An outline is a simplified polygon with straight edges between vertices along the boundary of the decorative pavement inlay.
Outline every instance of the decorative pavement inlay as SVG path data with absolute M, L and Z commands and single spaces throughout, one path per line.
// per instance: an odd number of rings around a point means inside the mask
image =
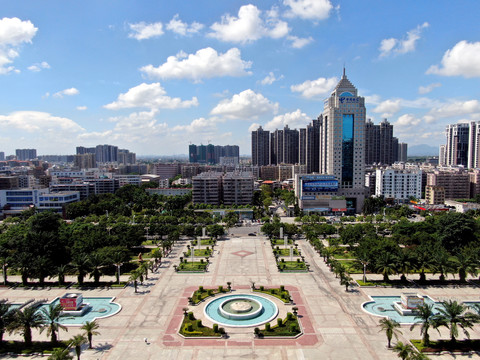
M 243 258 L 244 257 L 254 254 L 254 253 L 249 251 L 243 250 L 239 250 L 241 251 L 233 252 L 232 254 Z

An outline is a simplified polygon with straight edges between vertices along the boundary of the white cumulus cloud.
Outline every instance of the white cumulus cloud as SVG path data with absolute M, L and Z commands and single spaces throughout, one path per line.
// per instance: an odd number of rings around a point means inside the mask
M 268 113 L 275 113 L 278 111 L 279 103 L 273 103 L 261 94 L 257 93 L 250 89 L 248 89 L 240 93 L 233 95 L 232 99 L 226 99 L 219 102 L 215 108 L 211 110 L 211 115 L 216 115 L 234 119 L 252 120 L 258 118 L 258 116 Z
M 19 72 L 12 64 L 14 59 L 19 56 L 19 46 L 25 43 L 31 43 L 38 29 L 28 20 L 21 20 L 18 18 L 7 18 L 5 17 L 0 20 L 0 74 L 5 74 L 12 71 Z
M 161 22 L 151 23 L 149 24 L 144 22 L 140 22 L 135 24 L 128 24 L 131 31 L 127 37 L 132 38 L 139 40 L 143 40 L 161 36 L 164 32 L 163 31 L 163 25 Z
M 300 49 L 314 41 L 312 37 L 305 38 L 301 38 L 296 36 L 288 36 L 287 39 L 292 42 L 291 45 L 294 48 Z
M 34 111 L 18 111 L 5 115 L 0 115 L 0 126 L 5 129 L 6 128 L 11 129 L 13 128 L 31 133 L 40 131 L 45 134 L 51 133 L 58 130 L 60 133 L 71 132 L 79 132 L 85 130 L 72 120 L 67 118 L 54 116 L 49 113 Z
M 172 128 L 172 131 L 183 132 L 189 134 L 212 134 L 217 132 L 217 128 L 216 124 L 218 123 L 218 119 L 214 118 L 205 118 L 201 118 L 195 119 L 189 124 L 185 125 L 178 125 Z
M 33 72 L 39 72 L 43 69 L 50 69 L 50 65 L 47 62 L 43 61 L 45 62 L 37 63 L 36 63 L 28 67 L 27 69 Z
M 433 83 L 426 86 L 420 86 L 418 90 L 419 94 L 425 94 L 429 93 L 434 90 L 434 89 L 442 86 L 441 83 Z
M 143 83 L 130 89 L 126 92 L 119 95 L 116 101 L 106 105 L 104 107 L 111 110 L 118 110 L 118 109 L 142 107 L 152 109 L 168 109 L 187 108 L 198 105 L 198 101 L 196 97 L 194 97 L 190 100 L 182 100 L 179 98 L 174 98 L 167 96 L 164 88 L 158 83 L 153 83 L 149 84 Z
M 437 106 L 431 109 L 427 115 L 436 118 L 456 117 L 471 114 L 480 113 L 480 102 L 477 100 L 468 100 L 466 101 L 454 101 Z
M 317 21 L 318 20 L 323 20 L 329 17 L 333 6 L 329 0 L 284 0 L 284 5 L 288 6 L 289 10 L 286 12 L 286 16 L 293 17 L 298 17 L 304 19 Z
M 190 25 L 181 21 L 178 14 L 176 14 L 170 21 L 166 26 L 167 30 L 169 30 L 177 34 L 184 36 L 191 34 L 198 33 L 204 26 L 204 25 L 197 22 L 194 22 Z
M 311 118 L 304 113 L 299 109 L 293 112 L 275 116 L 274 118 L 265 125 L 264 129 L 272 131 L 276 129 L 283 129 L 287 124 L 291 128 L 304 128 L 311 122 Z
M 253 42 L 267 36 L 275 39 L 287 36 L 290 30 L 287 23 L 279 19 L 276 11 L 267 11 L 262 18 L 262 11 L 252 4 L 241 6 L 236 17 L 228 14 L 223 16 L 221 22 L 216 22 L 209 28 L 213 31 L 207 35 L 225 42 L 244 43 Z
M 87 106 L 77 106 L 76 109 L 80 111 L 82 111 L 87 110 Z
M 57 92 L 52 95 L 54 97 L 58 98 L 62 98 L 65 96 L 70 96 L 77 95 L 79 94 L 79 90 L 73 87 L 71 88 L 65 89 Z
M 79 94 L 79 90 L 73 87 L 71 88 L 65 89 L 60 91 L 53 94 L 53 97 L 59 98 L 63 98 L 65 96 L 70 96 L 77 95 Z
M 248 70 L 251 66 L 251 62 L 242 60 L 240 50 L 236 48 L 232 48 L 223 54 L 217 52 L 214 48 L 210 47 L 198 50 L 195 54 L 186 55 L 183 51 L 175 56 L 168 57 L 165 63 L 157 67 L 151 65 L 143 66 L 140 70 L 151 77 L 164 79 L 173 78 L 182 79 L 184 78 L 198 81 L 204 78 L 208 78 L 228 76 L 236 77 L 249 75 L 251 74 Z
M 336 85 L 338 81 L 336 77 L 328 78 L 322 78 L 322 77 L 315 80 L 307 80 L 301 84 L 293 85 L 290 88 L 292 92 L 296 92 L 300 93 L 302 97 L 308 98 L 312 98 L 318 96 L 322 96 L 327 94 L 331 92 Z
M 397 121 L 398 122 L 394 123 L 395 126 L 404 127 L 416 126 L 417 125 L 420 123 L 420 119 L 416 118 L 414 115 L 410 114 L 405 114 L 401 116 L 400 116 Z
M 260 83 L 263 85 L 270 85 L 274 83 L 274 82 L 284 78 L 284 77 L 285 76 L 281 75 L 277 78 L 273 72 L 269 72 L 269 74 L 263 79 L 262 79 Z
M 382 40 L 379 48 L 380 52 L 380 57 L 383 57 L 391 55 L 396 55 L 408 53 L 414 51 L 416 46 L 417 41 L 421 38 L 421 34 L 424 29 L 429 27 L 429 23 L 426 22 L 407 32 L 406 36 L 402 39 L 390 38 Z
M 466 78 L 480 77 L 480 42 L 470 43 L 464 40 L 457 43 L 453 48 L 446 51 L 441 61 L 441 66 L 435 65 L 431 66 L 427 71 L 427 74 L 434 74 L 446 76 L 462 76 Z
M 397 99 L 398 100 L 386 100 L 377 105 L 373 110 L 373 112 L 378 113 L 382 113 L 382 117 L 390 117 L 401 109 L 401 100 Z

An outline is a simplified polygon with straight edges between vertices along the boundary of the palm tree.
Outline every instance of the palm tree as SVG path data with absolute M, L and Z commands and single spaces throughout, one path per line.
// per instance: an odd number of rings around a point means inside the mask
M 63 309 L 62 305 L 58 304 L 56 305 L 49 305 L 48 308 L 45 308 L 41 311 L 46 323 L 47 335 L 51 335 L 51 343 L 56 345 L 57 341 L 57 333 L 61 329 L 67 331 L 69 329 L 59 323 L 60 316 Z
M 3 277 L 3 283 L 6 287 L 8 282 L 7 280 L 7 276 L 8 262 L 8 258 L 4 257 L 1 257 L 0 260 L 0 266 L 2 267 Z
M 99 284 L 101 273 L 100 271 L 101 267 L 105 265 L 105 262 L 103 258 L 100 254 L 96 253 L 92 253 L 88 258 L 90 264 L 91 270 L 91 272 L 90 277 L 94 279 L 94 284 L 97 285 Z
M 130 276 L 129 281 L 133 282 L 135 291 L 135 293 L 137 293 L 138 281 L 140 279 L 141 275 L 139 269 L 137 269 L 132 271 Z
M 69 346 L 74 348 L 77 356 L 77 360 L 80 360 L 80 357 L 82 349 L 81 350 L 82 345 L 87 343 L 88 341 L 86 337 L 84 335 L 78 334 L 79 335 L 75 335 L 70 341 L 70 342 Z
M 477 272 L 477 265 L 473 255 L 462 251 L 455 256 L 455 260 L 453 264 L 454 268 L 455 268 L 459 275 L 460 282 L 465 282 L 466 280 L 467 272 L 475 276 Z
M 415 323 L 411 325 L 410 330 L 412 331 L 416 325 L 421 325 L 420 334 L 423 335 L 423 346 L 429 346 L 429 336 L 428 331 L 430 326 L 435 326 L 435 321 L 433 309 L 433 304 L 423 304 L 425 305 L 418 306 L 415 313 L 416 315 L 414 320 L 418 320 Z
M 48 357 L 48 360 L 72 360 L 73 358 L 73 356 L 69 354 L 69 348 L 57 348 L 55 349 L 54 349 L 51 355 L 51 356 Z
M 120 270 L 124 260 L 124 255 L 120 252 L 114 252 L 112 255 L 111 260 L 116 267 L 117 268 L 116 275 L 116 281 L 119 285 L 120 283 Z
M 9 324 L 12 320 L 12 315 L 13 313 L 11 309 L 11 305 L 6 299 L 2 299 L 1 301 L 0 299 L 0 345 L 2 344 L 3 340 L 3 336 Z
M 429 360 L 429 359 L 424 353 L 415 351 L 412 351 L 412 352 L 409 356 L 408 360 Z
M 401 325 L 396 321 L 392 319 L 388 318 L 381 318 L 379 322 L 381 329 L 380 331 L 385 331 L 387 338 L 388 344 L 388 348 L 391 348 L 391 340 L 394 335 L 396 339 L 398 339 L 398 334 L 402 334 L 402 332 L 398 329 Z
M 395 273 L 396 265 L 396 258 L 389 252 L 383 252 L 376 262 L 375 270 L 383 275 L 383 281 L 388 282 L 389 280 L 389 275 Z
M 45 324 L 45 319 L 38 310 L 39 303 L 34 303 L 27 306 L 20 310 L 16 309 L 12 321 L 8 327 L 10 332 L 18 332 L 22 334 L 24 338 L 25 346 L 30 347 L 32 343 L 32 328 L 42 328 Z
M 60 285 L 64 285 L 65 283 L 65 276 L 67 275 L 70 268 L 71 267 L 67 264 L 61 264 L 63 265 L 59 265 L 56 269 L 56 274 L 58 277 L 59 286 Z
M 348 288 L 352 283 L 353 279 L 352 278 L 348 273 L 343 273 L 341 277 L 340 284 L 345 286 L 346 287 L 346 291 L 348 292 Z
M 98 323 L 95 320 L 91 322 L 87 321 L 85 323 L 81 328 L 81 330 L 84 330 L 86 335 L 87 335 L 89 345 L 89 349 L 93 348 L 92 347 L 92 339 L 93 335 L 97 335 L 101 334 L 97 331 L 96 331 L 99 327 Z
M 400 276 L 401 281 L 407 281 L 406 274 L 410 273 L 410 272 L 413 267 L 413 260 L 410 251 L 410 250 L 406 249 L 406 248 L 401 250 L 397 258 L 397 272 L 401 274 L 401 278 Z
M 432 267 L 433 271 L 440 274 L 439 281 L 445 281 L 445 275 L 452 271 L 453 266 L 448 253 L 444 248 L 440 248 L 435 250 L 432 260 Z
M 89 270 L 90 265 L 88 256 L 85 254 L 83 254 L 75 258 L 72 264 L 74 267 L 77 273 L 77 280 L 79 285 L 83 285 L 84 278 L 88 272 Z
M 420 275 L 419 280 L 420 282 L 424 282 L 426 281 L 426 277 L 425 272 L 432 264 L 433 263 L 431 251 L 425 246 L 419 246 L 413 254 L 414 256 L 414 260 L 415 268 L 420 271 Z
M 399 356 L 402 360 L 406 360 L 409 358 L 413 351 L 413 349 L 411 345 L 402 343 L 400 340 L 394 347 L 393 350 L 394 351 L 398 353 L 398 358 Z
M 470 336 L 467 329 L 471 329 L 478 320 L 478 317 L 474 314 L 466 312 L 468 308 L 466 305 L 459 303 L 455 300 L 447 300 L 442 302 L 442 306 L 439 310 L 439 314 L 435 315 L 435 327 L 445 326 L 449 329 L 451 341 L 454 344 L 459 333 L 457 328 L 461 327 L 468 339 Z

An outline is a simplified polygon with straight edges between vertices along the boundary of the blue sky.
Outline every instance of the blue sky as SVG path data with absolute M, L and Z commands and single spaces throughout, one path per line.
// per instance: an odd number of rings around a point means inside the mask
M 323 111 L 323 102 L 340 79 L 344 63 L 348 77 L 367 101 L 367 114 L 376 124 L 385 116 L 394 126 L 394 134 L 408 144 L 427 144 L 437 146 L 444 142 L 443 130 L 446 124 L 480 119 L 480 26 L 477 18 L 480 11 L 480 1 L 342 1 L 314 0 L 238 1 L 185 0 L 178 2 L 158 0 L 10 1 L 0 0 L 0 150 L 10 155 L 17 148 L 37 148 L 39 154 L 74 154 L 75 147 L 109 143 L 142 154 L 186 154 L 189 143 L 238 144 L 242 154 L 251 154 L 250 131 L 260 125 L 271 130 L 288 125 L 292 128 L 303 127 Z

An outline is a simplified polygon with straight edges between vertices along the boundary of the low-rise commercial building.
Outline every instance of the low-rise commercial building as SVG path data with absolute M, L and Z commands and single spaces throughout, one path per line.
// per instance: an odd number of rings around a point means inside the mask
M 376 186 L 375 195 L 397 200 L 398 201 L 403 201 L 413 197 L 418 199 L 421 198 L 422 188 L 421 189 L 422 177 L 422 171 L 420 170 L 413 171 L 390 169 L 376 169 Z

